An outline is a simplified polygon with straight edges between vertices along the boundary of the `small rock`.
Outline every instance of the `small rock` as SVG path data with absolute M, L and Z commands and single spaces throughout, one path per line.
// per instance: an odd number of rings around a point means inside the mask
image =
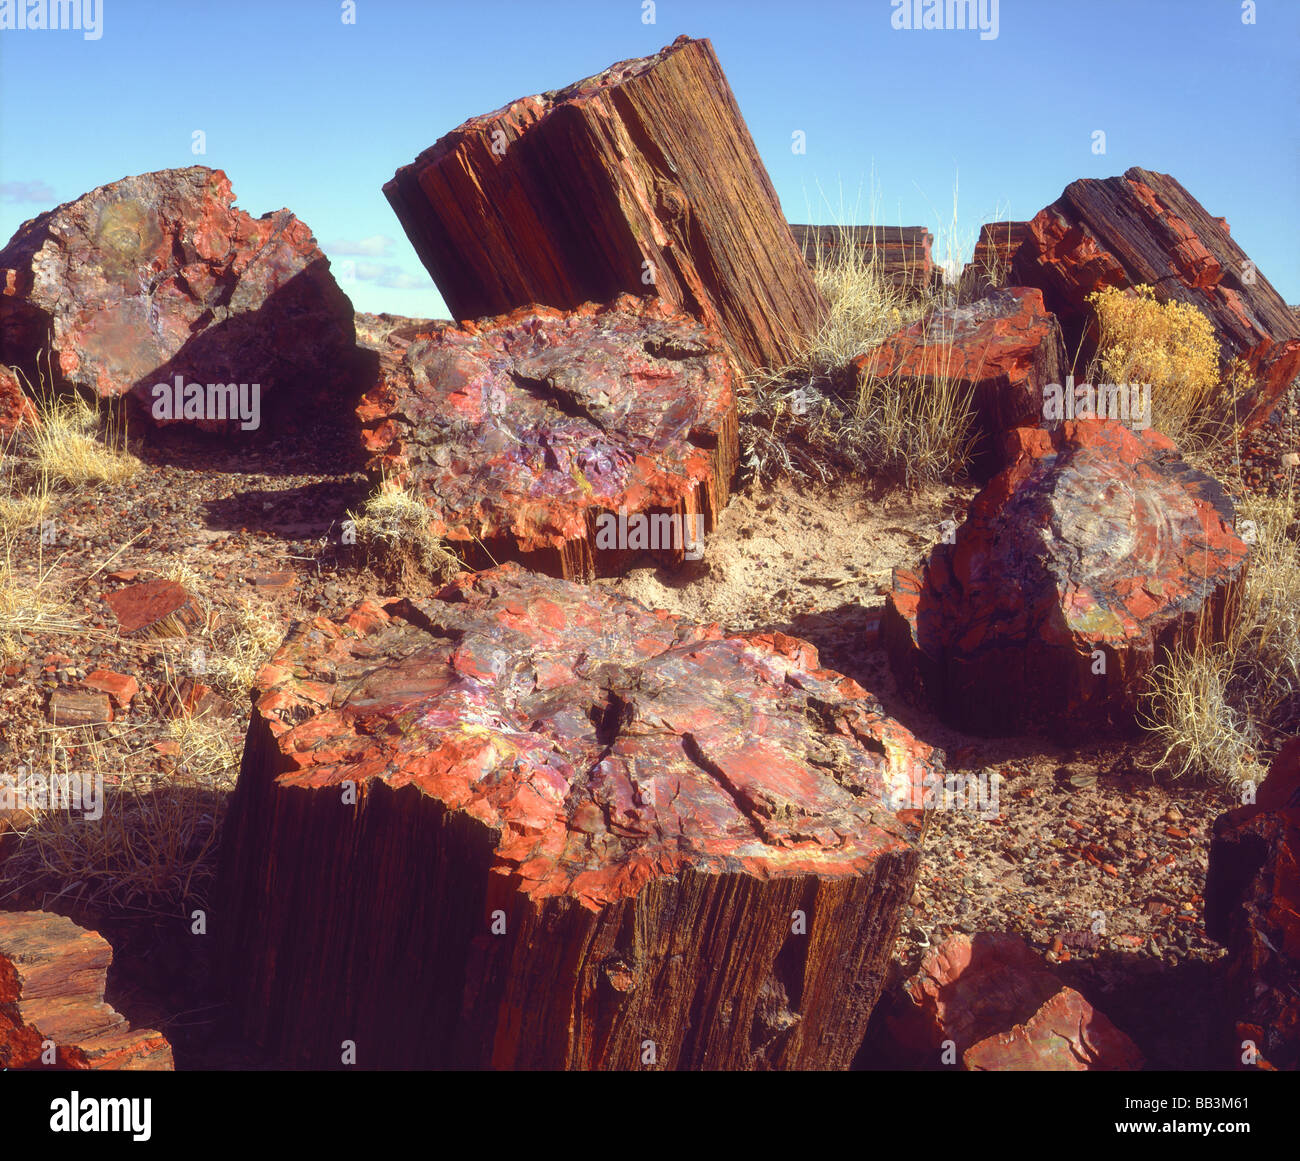
M 110 695 L 119 708 L 126 709 L 133 698 L 140 690 L 136 678 L 103 669 L 97 669 L 85 677 L 83 683 L 87 688 Z
M 106 694 L 68 689 L 58 689 L 51 696 L 49 707 L 50 722 L 55 726 L 80 726 L 106 724 L 112 721 L 113 714 L 109 698 Z
M 297 582 L 297 575 L 291 569 L 273 572 L 250 574 L 245 577 L 245 581 L 260 590 L 280 590 L 293 587 Z

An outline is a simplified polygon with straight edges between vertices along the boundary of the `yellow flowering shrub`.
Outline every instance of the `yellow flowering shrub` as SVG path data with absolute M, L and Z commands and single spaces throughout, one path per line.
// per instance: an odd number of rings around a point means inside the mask
M 1098 349 L 1090 375 L 1094 381 L 1119 384 L 1151 384 L 1152 425 L 1181 445 L 1201 446 L 1221 435 L 1221 408 L 1215 403 L 1220 389 L 1219 346 L 1211 321 L 1192 305 L 1174 301 L 1158 302 L 1153 287 L 1139 284 L 1130 293 L 1110 286 L 1087 296 L 1097 318 L 1099 336 Z

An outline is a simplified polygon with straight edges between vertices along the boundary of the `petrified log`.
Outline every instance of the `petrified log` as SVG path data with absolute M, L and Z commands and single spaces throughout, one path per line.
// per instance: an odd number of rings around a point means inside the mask
M 959 281 L 959 292 L 963 300 L 978 299 L 994 289 L 1007 285 L 1014 256 L 1029 233 L 1029 223 L 1007 221 L 982 224 L 971 261 L 963 268 Z
M 1008 433 L 1007 466 L 974 499 L 953 543 L 938 545 L 918 573 L 896 568 L 882 631 L 899 683 L 931 703 L 946 721 L 970 732 L 994 735 L 1044 731 L 1069 739 L 1103 728 L 1132 729 L 1146 675 L 1174 645 L 1222 637 L 1249 551 L 1233 530 L 1234 508 L 1216 480 L 1185 465 L 1168 439 L 1153 429 L 1134 434 L 1115 421 L 1071 420 L 1051 431 L 1023 426 Z
M 669 564 L 695 558 L 727 502 L 738 457 L 735 376 L 723 343 L 692 317 L 671 311 L 663 301 L 623 296 L 608 306 L 585 305 L 571 312 L 536 307 L 473 323 L 441 325 L 408 345 L 399 361 L 385 354 L 382 381 L 357 407 L 374 473 L 414 489 L 430 506 L 430 531 L 446 539 L 475 568 L 513 559 L 563 579 L 617 574 L 644 550 Z
M 942 268 L 935 266 L 932 259 L 933 236 L 925 227 L 855 226 L 815 226 L 792 224 L 790 229 L 809 267 L 814 267 L 818 259 L 834 262 L 840 258 L 840 251 L 847 247 L 857 252 L 856 260 L 872 266 L 896 288 L 918 295 L 938 288 L 942 282 Z
M 926 954 L 915 972 L 883 998 L 868 1046 L 872 1065 L 933 1070 L 956 1067 L 972 1071 L 1086 1071 L 1140 1070 L 1144 1061 L 1136 1045 L 1078 992 L 1062 985 L 1029 946 L 1016 935 L 982 932 L 972 937 L 957 933 Z
M 1207 316 L 1214 326 L 1223 363 L 1237 356 L 1245 360 L 1256 378 L 1255 386 L 1236 402 L 1236 418 L 1249 428 L 1265 420 L 1300 368 L 1300 323 L 1268 280 L 1230 236 L 1226 220 L 1213 217 L 1171 176 L 1133 167 L 1121 177 L 1078 180 L 1067 186 L 1060 199 L 1036 215 L 1012 263 L 1012 283 L 1041 287 L 1047 305 L 1061 320 L 1070 352 L 1081 349 L 1080 366 L 1086 366 L 1095 348 L 1093 313 L 1086 301 L 1087 295 L 1106 286 L 1153 285 L 1158 300 L 1188 302 Z
M 385 194 L 456 319 L 478 318 L 536 303 L 569 310 L 587 301 L 607 302 L 622 292 L 657 294 L 720 330 L 745 368 L 787 364 L 821 322 L 826 308 L 794 243 L 773 188 L 709 41 L 682 37 L 656 55 L 622 62 L 562 90 L 516 100 L 498 111 L 473 118 L 443 137 L 384 186 Z
M 74 384 L 107 398 L 131 393 L 152 422 L 189 422 L 206 431 L 239 431 L 243 420 L 229 413 L 230 394 L 207 389 L 234 383 L 259 384 L 259 422 L 264 410 L 303 413 L 348 395 L 356 370 L 351 303 L 336 284 L 309 228 L 285 208 L 257 219 L 234 207 L 231 183 L 223 171 L 197 166 L 129 177 L 101 187 L 24 223 L 0 254 L 0 362 L 20 365 L 33 383 L 49 367 L 59 384 Z M 162 382 L 174 389 L 179 376 L 184 389 L 198 383 L 178 416 L 155 411 L 154 387 Z
M 945 382 L 970 395 L 974 433 L 971 468 L 984 479 L 1005 465 L 999 462 L 1002 433 L 1019 424 L 1040 422 L 1044 413 L 1043 388 L 1049 384 L 1065 384 L 1066 355 L 1059 326 L 1054 316 L 1045 310 L 1040 290 L 1018 287 L 996 290 L 971 305 L 940 309 L 891 335 L 880 346 L 852 361 L 857 379 L 866 377 L 911 379 L 934 383 Z
M 1240 1067 L 1295 1071 L 1300 1068 L 1300 738 L 1285 744 L 1253 802 L 1217 818 L 1209 855 L 1205 894 L 1205 919 L 1208 935 L 1229 948 L 1226 976 L 1226 1004 L 1234 1029 L 1225 1059 Z
M 128 586 L 106 595 L 104 599 L 117 619 L 121 634 L 149 638 L 186 635 L 188 630 L 202 624 L 203 616 L 193 597 L 180 582 L 158 579 Z
M 172 1070 L 172 1049 L 162 1034 L 150 1029 L 133 1029 L 103 998 L 113 949 L 102 937 L 55 913 L 33 912 L 0 912 L 0 1068 L 21 1069 L 57 1068 L 70 1069 Z
M 820 667 L 813 647 L 781 634 L 727 634 L 646 608 L 600 587 L 550 580 L 513 565 L 460 577 L 431 600 L 362 604 L 338 624 L 322 618 L 296 625 L 259 677 L 243 766 L 224 827 L 220 881 L 221 964 L 248 1036 L 279 1054 L 316 1067 L 336 1062 L 351 1040 L 359 1067 L 632 1068 L 846 1068 L 860 1043 L 918 864 L 916 814 L 886 808 L 941 770 L 940 756 L 884 715 L 877 701 L 853 681 Z

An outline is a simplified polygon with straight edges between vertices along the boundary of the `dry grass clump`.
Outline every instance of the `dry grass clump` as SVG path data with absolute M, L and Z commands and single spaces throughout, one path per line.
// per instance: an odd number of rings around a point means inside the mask
M 92 403 L 79 396 L 60 398 L 47 396 L 38 405 L 40 421 L 26 434 L 26 448 L 44 484 L 55 482 L 73 486 L 118 485 L 131 479 L 142 469 L 142 463 L 127 450 L 127 434 L 122 410 L 110 407 L 107 417 Z
M 1179 651 L 1154 671 L 1151 678 L 1151 707 L 1143 725 L 1166 746 L 1156 765 L 1177 775 L 1194 774 L 1226 783 L 1261 780 L 1267 769 L 1266 756 L 1288 737 L 1300 734 L 1300 514 L 1294 487 L 1274 497 L 1249 496 L 1239 504 L 1238 532 L 1252 545 L 1251 559 L 1241 588 L 1237 615 L 1224 642 Z
M 72 615 L 68 603 L 54 588 L 51 578 L 53 565 L 45 566 L 38 560 L 34 575 L 19 575 L 14 567 L 12 545 L 4 545 L 0 558 L 0 651 L 12 653 L 15 649 L 22 650 L 10 640 L 14 634 L 83 632 L 85 627 Z
M 741 400 L 742 430 L 746 466 L 757 475 L 784 474 L 827 481 L 845 470 L 894 478 L 910 484 L 947 478 L 959 474 L 970 454 L 969 395 L 952 380 L 913 382 L 895 376 L 857 381 L 848 364 L 898 330 L 949 303 L 944 291 L 907 292 L 891 283 L 875 255 L 856 248 L 846 231 L 838 245 L 814 253 L 813 278 L 829 305 L 828 317 L 796 363 L 753 376 L 748 394 Z
M 364 562 L 378 573 L 407 585 L 450 579 L 464 569 L 464 563 L 443 541 L 429 531 L 429 509 L 416 493 L 386 479 L 363 506 L 360 514 L 349 511 L 347 517 L 355 538 L 355 544 Z
M 246 700 L 258 673 L 282 642 L 286 627 L 270 609 L 241 605 L 222 615 L 213 635 L 216 648 L 206 659 L 204 672 L 214 685 L 236 700 Z
M 1173 301 L 1159 303 L 1151 286 L 1139 285 L 1130 292 L 1109 287 L 1087 296 L 1097 316 L 1098 348 L 1089 372 L 1089 380 L 1118 384 L 1151 384 L 1152 425 L 1185 450 L 1198 452 L 1224 443 L 1232 437 L 1232 424 L 1226 420 L 1222 400 L 1237 397 L 1249 376 L 1237 361 L 1220 373 L 1218 343 L 1211 321 L 1192 305 Z
M 139 775 L 106 757 L 104 744 L 91 738 L 69 745 L 67 731 L 55 731 L 41 768 L 23 772 L 0 784 L 9 787 L 74 787 L 74 793 L 29 814 L 14 851 L 4 865 L 4 881 L 11 886 L 5 896 L 40 894 L 44 906 L 56 900 L 170 917 L 196 907 L 205 908 L 215 871 L 216 840 L 227 794 L 233 788 L 240 758 L 216 725 L 190 720 L 173 722 L 173 731 L 183 750 L 175 769 L 165 775 Z M 153 759 L 142 745 L 138 752 L 141 767 Z

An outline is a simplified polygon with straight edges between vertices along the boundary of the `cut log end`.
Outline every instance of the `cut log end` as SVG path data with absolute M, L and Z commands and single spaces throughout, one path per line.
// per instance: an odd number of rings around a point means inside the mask
M 221 879 L 229 940 L 225 963 L 249 1036 L 303 1062 L 322 1060 L 349 1027 L 371 1067 L 726 1068 L 847 1067 L 862 1037 L 917 866 L 916 827 L 886 803 L 939 767 L 939 756 L 886 716 L 866 691 L 819 665 L 812 646 L 777 633 L 727 637 L 715 626 L 696 626 L 601 590 L 541 578 L 511 566 L 460 578 L 433 600 L 362 606 L 338 625 L 321 619 L 297 627 L 261 676 L 246 760 L 227 824 Z
M 537 307 L 458 326 L 445 325 L 413 342 L 358 408 L 374 472 L 418 493 L 430 508 L 430 531 L 446 540 L 473 568 L 513 561 L 564 579 L 618 574 L 644 554 L 673 566 L 697 558 L 727 501 L 738 460 L 737 373 L 722 341 L 691 317 L 670 311 L 661 300 L 624 296 L 607 306 L 586 304 L 572 313 Z

